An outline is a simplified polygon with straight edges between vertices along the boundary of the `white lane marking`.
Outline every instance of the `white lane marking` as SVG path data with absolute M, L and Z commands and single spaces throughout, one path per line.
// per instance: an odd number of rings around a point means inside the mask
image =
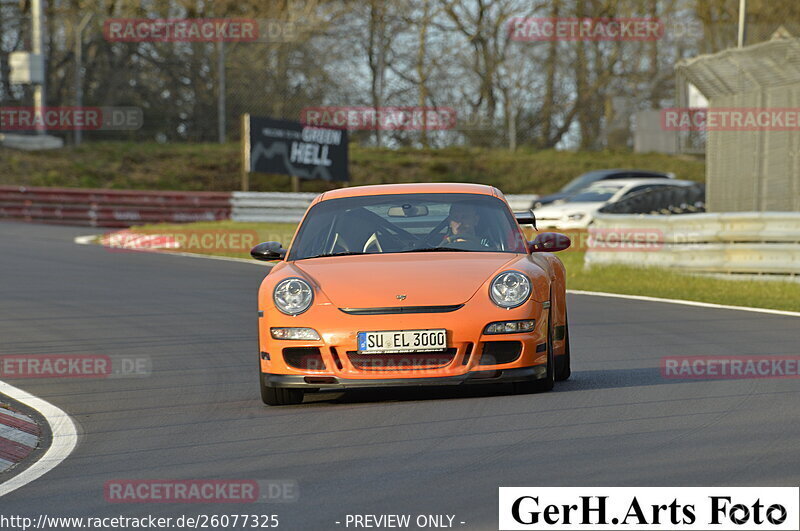
M 36 410 L 43 415 L 51 428 L 52 440 L 49 448 L 41 458 L 23 471 L 0 485 L 0 496 L 7 494 L 37 479 L 56 467 L 70 455 L 77 445 L 78 437 L 76 426 L 68 414 L 59 408 L 42 399 L 0 380 L 0 392 Z
M 97 235 L 87 235 L 85 236 L 78 236 L 74 238 L 74 243 L 82 245 L 88 245 L 92 243 L 99 236 Z
M 787 311 L 772 309 L 741 306 L 726 305 L 677 299 L 660 298 L 656 297 L 599 292 L 576 290 L 567 290 L 567 293 L 578 295 L 586 295 L 634 300 L 675 304 L 708 308 L 734 310 L 796 317 L 800 317 L 800 312 Z
M 23 445 L 33 448 L 38 444 L 39 436 L 28 433 L 22 431 L 17 428 L 0 423 L 0 437 L 4 438 Z

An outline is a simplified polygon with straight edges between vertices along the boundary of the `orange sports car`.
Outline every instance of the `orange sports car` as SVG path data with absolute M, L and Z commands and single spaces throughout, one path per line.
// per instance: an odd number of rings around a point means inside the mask
M 531 211 L 514 215 L 500 190 L 486 185 L 454 184 L 401 184 L 344 188 L 323 193 L 310 205 L 287 250 L 277 242 L 262 242 L 250 254 L 258 260 L 278 261 L 261 284 L 258 296 L 261 396 L 267 405 L 299 404 L 307 392 L 368 387 L 407 386 L 512 382 L 516 393 L 548 390 L 571 374 L 563 263 L 550 252 L 568 248 L 569 240 L 563 235 L 542 232 L 533 242 L 526 241 L 520 224 L 536 224 Z

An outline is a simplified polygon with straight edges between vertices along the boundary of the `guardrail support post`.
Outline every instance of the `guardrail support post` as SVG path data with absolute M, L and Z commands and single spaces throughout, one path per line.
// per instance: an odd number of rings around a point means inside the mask
M 251 151 L 250 140 L 250 116 L 248 112 L 241 115 L 241 137 L 240 141 L 241 149 L 241 191 L 249 191 L 250 149 Z

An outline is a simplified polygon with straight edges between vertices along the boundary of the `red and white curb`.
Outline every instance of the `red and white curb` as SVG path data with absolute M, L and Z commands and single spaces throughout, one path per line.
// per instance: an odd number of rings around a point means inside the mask
M 69 415 L 54 405 L 28 392 L 0 380 L 0 393 L 38 412 L 43 418 L 49 428 L 50 434 L 49 446 L 42 456 L 23 470 L 0 484 L 0 497 L 28 484 L 54 469 L 68 457 L 76 447 L 78 442 L 78 432 L 75 424 Z M 15 415 L 7 415 L 22 420 Z
M 7 470 L 24 460 L 39 444 L 39 440 L 41 433 L 40 427 L 28 416 L 13 410 L 0 406 L 0 472 Z

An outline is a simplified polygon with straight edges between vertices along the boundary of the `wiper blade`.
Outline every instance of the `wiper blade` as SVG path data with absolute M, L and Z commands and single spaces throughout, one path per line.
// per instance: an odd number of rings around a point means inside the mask
M 469 252 L 472 250 L 460 248 L 444 247 L 434 247 L 414 249 L 399 251 L 403 253 L 416 252 Z

